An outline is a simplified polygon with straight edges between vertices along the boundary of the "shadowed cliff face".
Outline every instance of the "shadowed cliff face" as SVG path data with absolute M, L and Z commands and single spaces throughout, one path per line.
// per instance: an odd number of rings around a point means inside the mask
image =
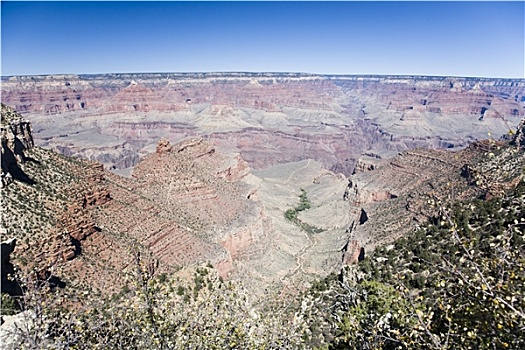
M 2 104 L 1 109 L 0 139 L 1 145 L 1 178 L 0 187 L 4 187 L 14 179 L 25 182 L 29 184 L 34 184 L 34 182 L 23 170 L 23 164 L 28 160 L 33 160 L 25 156 L 24 152 L 34 147 L 31 126 L 29 122 L 23 118 L 11 108 Z
M 461 147 L 476 139 L 485 139 L 489 131 L 496 138 L 514 128 L 524 114 L 525 80 L 470 78 L 364 76 L 324 76 L 301 74 L 209 73 L 205 74 L 127 74 L 14 77 L 2 78 L 2 101 L 14 107 L 33 122 L 37 144 L 70 155 L 80 156 L 101 162 L 108 168 L 125 169 L 135 165 L 141 157 L 154 151 L 158 139 L 163 137 L 175 142 L 188 137 L 203 137 L 223 150 L 240 153 L 253 169 L 261 169 L 277 164 L 312 159 L 319 161 L 328 169 L 350 175 L 359 157 L 365 151 L 383 157 L 416 147 L 439 148 Z

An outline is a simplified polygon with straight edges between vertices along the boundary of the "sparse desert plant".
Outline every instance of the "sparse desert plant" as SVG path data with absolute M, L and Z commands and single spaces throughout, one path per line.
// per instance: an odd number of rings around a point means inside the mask
M 28 290 L 25 300 L 25 308 L 35 315 L 26 329 L 20 329 L 19 348 L 30 349 L 48 348 L 53 349 L 210 349 L 296 349 L 302 347 L 299 333 L 294 326 L 292 316 L 283 317 L 277 313 L 262 313 L 252 304 L 248 292 L 236 283 L 222 281 L 215 270 L 207 265 L 197 268 L 192 280 L 187 281 L 188 286 L 182 286 L 176 279 L 154 275 L 153 265 L 136 258 L 136 272 L 129 277 L 132 286 L 109 298 L 87 291 L 75 297 L 63 290 L 52 291 L 39 288 Z
M 13 297 L 6 293 L 1 293 L 0 311 L 0 315 L 11 315 L 15 314 L 18 310 L 16 302 Z

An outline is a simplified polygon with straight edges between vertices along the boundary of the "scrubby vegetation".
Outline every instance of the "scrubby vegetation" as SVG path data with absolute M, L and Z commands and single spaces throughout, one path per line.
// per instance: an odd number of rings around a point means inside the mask
M 193 276 L 189 279 L 171 278 L 163 274 L 155 277 L 152 266 L 137 260 L 137 270 L 130 278 L 130 286 L 126 286 L 121 292 L 108 297 L 95 294 L 81 295 L 68 293 L 63 290 L 51 290 L 44 284 L 37 287 L 33 286 L 24 299 L 25 307 L 35 311 L 36 316 L 26 320 L 30 327 L 21 327 L 19 341 L 13 348 L 32 349 L 48 348 L 53 349 L 267 349 L 302 348 L 299 332 L 293 327 L 293 313 L 280 311 L 277 306 L 264 312 L 256 308 L 246 290 L 236 283 L 223 281 L 211 266 L 203 266 L 195 269 Z
M 294 208 L 293 208 L 286 210 L 285 215 L 284 213 L 286 219 L 294 223 L 299 225 L 300 223 L 297 217 L 299 212 L 306 210 L 311 208 L 311 203 L 307 196 L 307 195 L 306 191 L 302 188 L 300 189 L 301 193 L 299 196 L 300 200 L 298 205 Z
M 338 279 L 330 278 L 323 284 L 317 284 L 305 298 L 311 306 L 305 310 L 305 319 L 317 321 L 309 336 L 310 342 L 327 348 L 342 349 L 520 349 L 525 347 L 525 221 L 525 184 L 523 180 L 511 193 L 493 199 L 458 202 L 444 207 L 437 199 L 432 203 L 439 214 L 429 226 L 397 241 L 392 245 L 379 248 L 361 264 L 341 272 Z
M 308 224 L 302 221 L 298 218 L 298 214 L 303 211 L 310 209 L 313 206 L 307 196 L 307 192 L 302 188 L 300 188 L 301 193 L 298 198 L 300 199 L 298 204 L 295 208 L 291 208 L 285 211 L 284 215 L 287 220 L 300 227 L 301 229 L 310 234 L 321 233 L 323 230 L 314 226 Z

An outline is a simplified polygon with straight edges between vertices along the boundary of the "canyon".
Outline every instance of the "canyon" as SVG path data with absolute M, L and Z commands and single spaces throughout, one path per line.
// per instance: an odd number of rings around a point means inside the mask
M 77 156 L 100 162 L 108 169 L 129 176 L 131 169 L 144 156 L 153 152 L 159 139 L 166 138 L 172 143 L 191 137 L 202 137 L 226 152 L 237 152 L 253 169 L 262 169 L 273 165 L 310 159 L 321 162 L 326 169 L 347 175 L 352 173 L 360 156 L 366 153 L 377 158 L 391 157 L 398 152 L 419 147 L 428 148 L 460 148 L 475 140 L 488 138 L 489 133 L 496 139 L 515 127 L 524 114 L 525 84 L 523 79 L 397 76 L 334 76 L 293 73 L 169 73 L 163 74 L 120 74 L 32 76 L 2 77 L 2 102 L 14 108 L 32 123 L 37 145 L 68 155 Z
M 191 73 L 183 74 L 117 74 L 2 77 L 2 103 L 10 107 L 2 106 L 2 203 L 4 235 L 17 238 L 17 263 L 42 274 L 56 274 L 78 289 L 92 287 L 107 292 L 118 292 L 125 284 L 137 253 L 159 272 L 183 274 L 200 264 L 211 263 L 223 278 L 243 279 L 255 294 L 271 288 L 290 292 L 358 260 L 367 252 L 425 224 L 434 214 L 427 204 L 484 195 L 496 190 L 469 186 L 469 182 L 490 179 L 492 171 L 473 165 L 478 156 L 496 151 L 502 136 L 519 138 L 524 126 L 515 129 L 525 113 L 525 80 L 446 77 L 357 76 L 328 76 L 288 73 Z M 309 209 L 296 211 L 296 220 L 289 220 L 284 214 L 297 206 L 303 193 L 308 197 Z
M 15 179 L 4 184 L 2 191 L 2 203 L 4 235 L 17 238 L 16 263 L 46 279 L 52 273 L 63 278 L 76 289 L 93 288 L 107 292 L 118 292 L 126 283 L 125 277 L 136 268 L 132 263 L 136 254 L 153 264 L 158 273 L 181 273 L 199 264 L 211 263 L 223 277 L 249 279 L 254 293 L 261 292 L 263 287 L 302 286 L 307 280 L 341 266 L 343 256 L 342 247 L 349 241 L 346 229 L 359 213 L 341 198 L 348 181 L 343 175 L 328 171 L 318 162 L 311 160 L 279 165 L 258 171 L 252 170 L 238 154 L 222 154 L 201 137 L 172 144 L 164 138 L 160 140 L 154 153 L 144 157 L 134 169 L 131 177 L 123 177 L 105 170 L 100 163 L 68 157 L 37 147 L 28 147 L 20 154 L 24 161 L 16 164 L 30 181 L 20 181 L 7 167 L 1 177 Z M 284 212 L 296 204 L 301 187 L 307 189 L 313 205 L 312 210 L 299 217 L 304 222 L 328 215 L 331 221 L 325 221 L 317 230 L 323 234 L 308 233 L 284 217 Z M 5 139 L 16 139 L 21 135 L 12 133 L 14 123 L 28 123 L 19 116 L 3 124 Z M 11 143 L 3 143 L 3 153 L 11 152 Z M 3 105 L 3 114 L 16 112 Z

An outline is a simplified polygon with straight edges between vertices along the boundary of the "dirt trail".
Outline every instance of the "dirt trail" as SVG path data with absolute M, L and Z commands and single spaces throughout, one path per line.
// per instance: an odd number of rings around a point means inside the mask
M 292 270 L 282 277 L 281 277 L 279 282 L 284 283 L 286 279 L 293 277 L 299 269 L 304 274 L 309 274 L 304 269 L 303 265 L 305 260 L 304 256 L 306 255 L 308 251 L 314 247 L 317 243 L 316 239 L 311 237 L 308 233 L 301 229 L 301 231 L 307 239 L 308 243 L 295 255 L 296 266 Z
M 307 162 L 308 163 L 300 168 L 294 170 L 283 183 L 283 184 L 287 184 L 291 179 L 296 172 L 306 168 L 310 165 L 311 159 L 308 159 Z

